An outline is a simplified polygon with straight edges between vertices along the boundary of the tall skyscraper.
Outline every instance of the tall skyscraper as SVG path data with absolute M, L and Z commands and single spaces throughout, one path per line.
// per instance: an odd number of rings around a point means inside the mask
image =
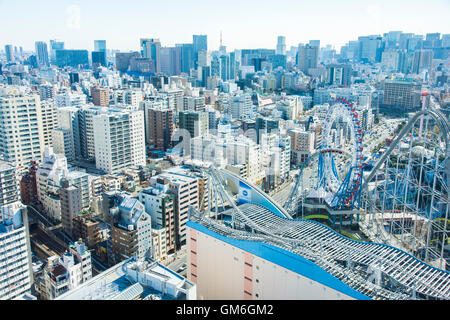
M 194 64 L 196 68 L 197 66 L 197 64 L 199 57 L 198 58 L 199 51 L 204 50 L 208 51 L 207 40 L 207 35 L 193 35 L 193 42 L 194 60 Z
M 5 49 L 6 57 L 7 62 L 14 62 L 15 60 L 15 58 L 14 54 L 13 47 L 12 45 L 5 45 Z
M 52 65 L 56 65 L 56 50 L 63 50 L 64 48 L 64 42 L 62 42 L 55 40 L 50 40 L 50 61 Z
M 285 37 L 283 36 L 278 36 L 276 52 L 278 54 L 285 55 L 286 53 L 286 48 Z
M 66 66 L 77 67 L 81 66 L 85 67 L 89 65 L 88 51 L 86 50 L 56 50 L 56 62 L 57 66 L 62 68 Z
M 180 55 L 181 53 L 181 72 L 183 73 L 190 74 L 191 67 L 192 68 L 194 68 L 194 49 L 193 44 L 179 44 L 175 45 L 181 49 Z
M 94 51 L 101 52 L 106 52 L 106 40 L 94 40 Z
M 159 39 L 141 39 L 140 41 L 142 58 L 143 57 L 144 58 L 150 59 L 154 61 L 155 68 L 155 72 L 157 73 L 161 72 L 161 61 L 160 57 L 161 43 Z
M 299 46 L 298 51 L 298 68 L 303 72 L 308 74 L 308 70 L 313 68 L 317 68 L 318 60 L 319 47 L 315 46 L 311 46 L 307 44 L 307 45 L 303 46 Z
M 48 55 L 47 44 L 46 42 L 38 41 L 36 42 L 35 43 L 35 50 L 39 66 L 49 66 L 49 59 Z

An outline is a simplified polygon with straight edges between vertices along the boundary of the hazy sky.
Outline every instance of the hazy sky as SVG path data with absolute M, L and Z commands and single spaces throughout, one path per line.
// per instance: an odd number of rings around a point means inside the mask
M 77 0 L 0 0 L 0 49 L 6 44 L 21 46 L 26 50 L 34 49 L 34 41 L 56 39 L 64 41 L 67 48 L 93 50 L 93 39 L 107 39 L 107 49 L 138 50 L 140 37 L 160 38 L 163 46 L 172 46 L 176 43 L 192 43 L 192 34 L 208 34 L 208 48 L 213 50 L 218 49 L 221 29 L 223 33 L 223 42 L 229 49 L 242 48 L 275 48 L 278 34 L 286 36 L 287 47 L 304 43 L 311 39 L 320 39 L 322 45 L 331 44 L 338 48 L 350 40 L 354 40 L 361 35 L 380 34 L 393 30 L 422 34 L 433 32 L 450 33 L 450 0 L 381 0 L 377 1 L 353 0 L 192 0 Z

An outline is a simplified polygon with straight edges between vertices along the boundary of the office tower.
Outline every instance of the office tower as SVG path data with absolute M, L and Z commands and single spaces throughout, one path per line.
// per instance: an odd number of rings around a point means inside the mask
M 5 45 L 5 47 L 6 59 L 7 63 L 16 61 L 15 60 L 14 52 L 13 50 L 13 46 L 11 45 Z
M 18 298 L 25 294 L 30 292 L 33 281 L 33 275 L 31 261 L 31 249 L 29 240 L 28 221 L 26 208 L 21 202 L 17 201 L 0 207 L 0 252 L 2 252 L 2 259 L 0 265 L 0 273 L 1 277 L 0 286 L 0 300 L 8 300 Z
M 224 55 L 220 56 L 220 61 L 221 67 L 220 76 L 223 81 L 226 81 L 230 79 L 230 57 L 227 55 Z
M 181 51 L 180 53 L 181 55 L 181 72 L 189 75 L 192 68 L 194 68 L 194 59 L 195 57 L 193 44 L 177 44 L 176 47 L 179 47 Z
M 193 35 L 193 44 L 194 62 L 194 66 L 196 69 L 197 65 L 198 67 L 199 51 L 204 50 L 208 51 L 207 40 L 207 35 Z
M 12 162 L 18 170 L 25 168 L 31 160 L 40 160 L 43 154 L 44 144 L 42 119 L 40 99 L 38 95 L 21 92 L 17 89 L 13 87 L 0 88 L 0 144 L 3 148 L 0 148 L 0 156 L 6 161 Z
M 35 50 L 39 66 L 49 66 L 49 59 L 48 55 L 47 44 L 46 42 L 38 41 L 39 42 L 35 42 Z
M 105 52 L 106 54 L 106 40 L 94 40 L 94 51 L 99 52 Z
M 229 53 L 230 63 L 230 78 L 231 80 L 235 80 L 236 78 L 236 56 L 235 52 L 231 52 Z
M 327 83 L 330 85 L 334 85 L 341 86 L 350 87 L 351 83 L 352 68 L 351 65 L 343 64 L 331 64 L 326 66 L 327 74 Z
M 128 258 L 135 257 L 141 261 L 151 256 L 152 239 L 151 228 L 151 217 L 145 210 L 144 205 L 139 201 L 126 195 L 118 195 L 117 196 L 118 205 L 115 205 L 110 211 L 112 257 L 114 262 L 118 263 Z
M 286 55 L 286 48 L 285 37 L 283 36 L 278 36 L 277 43 L 277 45 L 276 54 L 285 55 Z
M 306 46 L 299 46 L 298 51 L 298 68 L 303 72 L 307 74 L 308 74 L 308 70 L 311 69 L 317 68 L 318 60 L 319 47 L 315 46 L 311 46 L 307 44 Z
M 64 42 L 62 42 L 55 40 L 50 40 L 50 61 L 52 65 L 56 65 L 56 50 L 64 50 Z
M 310 39 L 309 44 L 311 47 L 316 47 L 320 48 L 320 40 L 311 40 Z
M 69 184 L 69 181 L 65 178 L 61 178 L 61 186 L 59 189 L 59 193 L 61 209 L 61 215 L 62 225 L 65 232 L 69 235 L 73 237 L 73 220 L 76 216 L 82 212 L 81 190 L 74 186 Z
M 277 55 L 271 55 L 270 58 L 270 63 L 272 64 L 272 68 L 275 69 L 279 67 L 282 67 L 284 70 L 286 67 L 287 60 L 286 55 L 275 54 Z
M 181 47 L 162 47 L 160 51 L 161 65 L 161 72 L 169 76 L 177 75 L 181 73 Z
M 0 160 L 0 206 L 6 205 L 15 202 L 19 200 L 18 195 L 18 181 L 16 180 L 15 167 L 11 163 L 4 161 Z
M 130 65 L 130 59 L 139 57 L 139 53 L 137 52 L 117 52 L 115 55 L 115 61 L 116 69 L 121 72 L 127 72 Z
M 143 111 L 135 110 L 110 110 L 106 113 L 102 113 L 94 116 L 93 119 L 95 159 L 96 167 L 103 170 L 108 173 L 116 173 L 124 169 L 134 166 L 146 165 L 144 118 Z
M 66 66 L 75 67 L 80 67 L 78 66 L 87 67 L 89 66 L 89 62 L 88 51 L 86 50 L 56 50 L 56 64 L 57 66 L 62 68 Z
M 413 60 L 412 73 L 420 74 L 423 70 L 430 70 L 431 66 L 432 66 L 433 54 L 433 50 L 417 50 L 419 51 L 415 51 Z
M 95 65 L 106 66 L 106 52 L 100 51 L 93 51 L 91 54 L 92 63 L 93 67 Z
M 190 206 L 198 209 L 198 196 L 199 198 L 198 177 L 189 175 L 186 171 L 179 167 L 174 167 L 163 173 L 153 177 L 150 180 L 150 186 L 158 188 L 167 188 L 168 192 L 174 196 L 174 223 L 176 239 L 175 240 L 175 251 L 178 251 L 186 242 L 186 223 L 188 216 L 188 211 Z M 169 186 L 164 187 L 168 182 Z
M 157 239 L 163 239 L 158 241 L 158 245 L 154 244 L 154 251 L 158 251 L 157 255 L 160 257 L 167 255 L 167 252 L 174 251 L 176 247 L 175 216 L 175 196 L 169 192 L 169 181 L 166 179 L 156 179 L 156 187 L 153 187 L 142 190 L 139 194 L 139 200 L 144 206 L 147 213 L 151 216 L 152 230 L 162 230 L 162 234 Z
M 384 94 L 383 107 L 387 107 L 390 111 L 394 108 L 400 108 L 402 111 L 409 112 L 416 110 L 420 107 L 421 88 L 420 84 L 412 81 L 406 80 L 386 80 L 384 86 Z
M 161 72 L 161 59 L 160 57 L 161 43 L 159 39 L 141 39 L 140 41 L 142 58 L 143 57 L 144 58 L 150 59 L 154 61 L 155 68 L 155 72 L 157 73 Z
M 210 66 L 211 62 L 211 57 L 210 53 L 206 50 L 200 50 L 198 53 L 198 67 L 205 67 Z
M 187 130 L 192 138 L 199 136 L 208 135 L 209 116 L 207 112 L 191 111 L 181 111 L 179 114 L 179 128 Z
M 109 88 L 107 87 L 95 87 L 91 89 L 92 101 L 93 99 L 93 104 L 97 106 L 105 106 L 109 105 L 109 98 L 110 100 L 109 93 Z
M 379 62 L 381 59 L 381 53 L 380 49 L 382 41 L 380 36 L 375 35 L 366 36 L 360 37 L 358 39 L 360 45 L 359 50 L 359 60 L 375 63 L 373 62 Z
M 80 82 L 79 73 L 77 72 L 70 72 L 69 75 L 70 84 L 78 83 Z
M 57 108 L 53 99 L 47 100 L 41 102 L 42 125 L 43 131 L 43 141 L 44 145 L 43 147 L 47 146 L 52 147 L 53 145 L 53 130 L 58 128 L 58 115 Z
M 173 110 L 166 108 L 153 108 L 145 108 L 146 116 L 146 131 L 147 135 L 146 140 L 147 144 L 153 145 L 155 149 L 165 151 L 172 146 L 172 141 L 171 141 L 174 130 Z
M 39 200 L 37 192 L 36 174 L 38 167 L 38 162 L 32 161 L 28 170 L 22 177 L 21 181 L 20 179 L 21 199 L 22 203 L 26 205 L 32 205 L 36 204 Z
M 155 61 L 149 58 L 145 58 L 133 57 L 130 60 L 130 62 L 129 71 L 144 74 L 153 74 L 156 72 L 156 68 Z
M 248 94 L 242 94 L 237 96 L 233 97 L 231 104 L 231 108 L 230 109 L 232 117 L 237 120 L 243 118 L 248 117 L 251 113 L 253 109 L 253 105 L 252 103 L 251 96 Z

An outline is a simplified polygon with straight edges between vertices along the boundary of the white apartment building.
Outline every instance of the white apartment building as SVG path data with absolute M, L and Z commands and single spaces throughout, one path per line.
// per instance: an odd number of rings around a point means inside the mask
M 85 94 L 78 93 L 66 91 L 64 92 L 60 92 L 55 95 L 55 99 L 56 105 L 58 108 L 63 107 L 69 107 L 82 105 L 86 104 L 87 100 L 87 98 Z
M 57 109 L 52 98 L 47 100 L 41 102 L 42 121 L 43 127 L 44 148 L 46 146 L 52 147 L 53 143 L 53 130 L 58 128 L 58 116 Z
M 54 153 L 52 148 L 46 147 L 44 155 L 44 160 L 40 165 L 36 173 L 36 178 L 38 197 L 48 215 L 57 220 L 61 221 L 61 207 L 59 195 L 59 188 L 62 177 L 68 174 L 67 160 L 64 155 L 56 154 Z
M 39 96 L 35 94 L 31 94 L 27 93 L 19 87 L 8 86 L 0 88 L 0 158 L 6 161 L 14 163 L 19 172 L 27 166 L 31 160 L 41 160 L 44 148 L 44 140 L 42 119 L 41 104 Z
M 33 276 L 31 264 L 31 250 L 29 242 L 29 236 L 27 226 L 26 207 L 19 201 L 0 207 L 0 300 L 7 300 L 17 298 L 30 291 L 33 280 Z
M 94 139 L 96 167 L 103 170 L 108 173 L 116 173 L 126 168 L 134 166 L 145 165 L 146 161 L 145 146 L 144 115 L 142 110 L 108 110 L 108 112 L 99 114 L 93 117 Z

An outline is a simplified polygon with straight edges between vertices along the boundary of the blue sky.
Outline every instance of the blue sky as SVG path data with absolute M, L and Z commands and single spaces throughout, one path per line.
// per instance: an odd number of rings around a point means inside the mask
M 213 50 L 219 47 L 220 30 L 222 30 L 224 43 L 229 49 L 240 48 L 275 48 L 277 35 L 285 35 L 287 47 L 313 39 L 320 39 L 322 45 L 331 44 L 338 48 L 350 40 L 355 40 L 359 35 L 380 34 L 393 30 L 423 34 L 431 32 L 450 33 L 450 0 L 381 0 L 377 1 L 335 0 L 201 0 L 146 0 L 90 0 L 0 0 L 0 49 L 7 43 L 22 47 L 26 50 L 34 49 L 34 41 L 56 39 L 63 40 L 68 48 L 93 50 L 93 39 L 107 39 L 107 47 L 126 51 L 138 49 L 140 37 L 160 38 L 163 46 L 172 46 L 176 43 L 192 42 L 192 34 L 208 34 L 208 47 Z

